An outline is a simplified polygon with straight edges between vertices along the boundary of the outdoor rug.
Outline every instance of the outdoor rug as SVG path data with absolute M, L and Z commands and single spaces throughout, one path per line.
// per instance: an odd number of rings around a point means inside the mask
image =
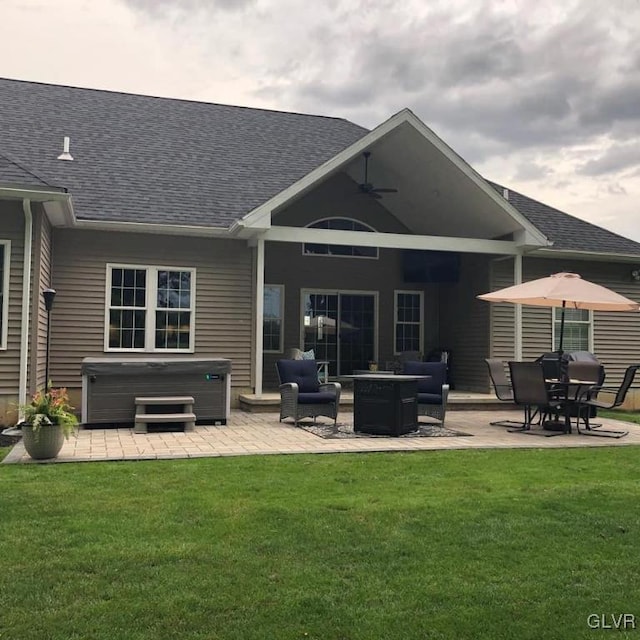
M 316 423 L 317 424 L 300 422 L 299 427 L 319 437 L 326 439 L 371 438 L 390 438 L 395 436 L 360 433 L 354 432 L 352 424 L 344 423 L 330 424 Z M 427 423 L 420 423 L 418 430 L 396 437 L 403 438 L 428 437 L 447 437 L 470 436 L 472 435 L 435 424 Z

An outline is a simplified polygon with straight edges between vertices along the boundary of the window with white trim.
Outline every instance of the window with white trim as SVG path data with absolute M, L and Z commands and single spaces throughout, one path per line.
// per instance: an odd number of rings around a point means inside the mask
M 378 258 L 378 247 L 371 247 L 347 245 L 339 245 L 312 243 L 303 243 L 303 255 L 318 255 L 343 257 Z M 307 225 L 307 228 L 326 229 L 348 231 L 355 231 L 376 232 L 375 229 L 359 221 L 347 218 L 334 217 L 319 220 Z
M 268 285 L 264 284 L 263 307 L 263 350 L 266 352 L 283 352 L 283 332 L 284 300 L 284 285 Z
M 394 346 L 395 354 L 399 354 L 405 351 L 423 351 L 422 337 L 423 333 L 423 292 L 411 291 L 395 291 L 394 331 L 395 341 Z
M 10 255 L 10 240 L 0 240 L 0 349 L 7 350 L 8 324 L 8 309 L 9 279 Z
M 591 351 L 593 322 L 593 315 L 591 311 L 583 309 L 574 309 L 566 308 L 563 338 L 563 351 L 569 352 L 574 351 Z M 553 307 L 553 325 L 554 329 L 553 334 L 553 349 L 558 351 L 560 338 L 562 310 L 560 307 Z
M 195 270 L 187 268 L 117 265 L 108 265 L 107 290 L 107 335 L 105 339 L 105 350 L 109 351 L 194 352 L 194 332 Z

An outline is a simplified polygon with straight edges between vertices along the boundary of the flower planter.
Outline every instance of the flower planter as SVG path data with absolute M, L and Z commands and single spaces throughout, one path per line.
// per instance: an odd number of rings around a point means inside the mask
M 62 425 L 53 425 L 41 426 L 38 430 L 34 430 L 32 426 L 28 424 L 23 424 L 21 428 L 22 430 L 24 447 L 31 458 L 39 460 L 55 458 L 58 454 L 62 447 L 64 442 L 64 433 Z

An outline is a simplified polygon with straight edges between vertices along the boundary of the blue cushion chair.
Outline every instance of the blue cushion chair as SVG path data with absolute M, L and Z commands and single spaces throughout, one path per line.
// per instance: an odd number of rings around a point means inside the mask
M 276 366 L 280 383 L 279 389 L 281 398 L 280 409 L 280 421 L 288 417 L 294 418 L 296 426 L 302 417 L 311 417 L 315 420 L 318 415 L 333 418 L 336 423 L 342 386 L 338 383 L 319 383 L 317 365 L 315 360 L 278 360 Z
M 418 390 L 417 398 L 418 404 L 418 414 L 428 416 L 438 420 L 444 426 L 449 390 L 449 385 L 446 378 L 447 374 L 447 362 L 430 362 L 408 361 L 403 364 L 402 373 L 407 375 L 430 376 L 417 382 Z

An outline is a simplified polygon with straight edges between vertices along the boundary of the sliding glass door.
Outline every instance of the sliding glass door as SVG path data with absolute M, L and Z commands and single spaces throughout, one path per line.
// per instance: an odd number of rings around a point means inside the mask
M 329 360 L 329 375 L 333 376 L 350 374 L 357 369 L 367 369 L 369 362 L 376 359 L 376 337 L 377 293 L 330 291 L 306 291 L 302 292 L 303 307 L 302 312 L 302 320 L 303 342 L 305 351 L 313 348 L 317 360 Z

